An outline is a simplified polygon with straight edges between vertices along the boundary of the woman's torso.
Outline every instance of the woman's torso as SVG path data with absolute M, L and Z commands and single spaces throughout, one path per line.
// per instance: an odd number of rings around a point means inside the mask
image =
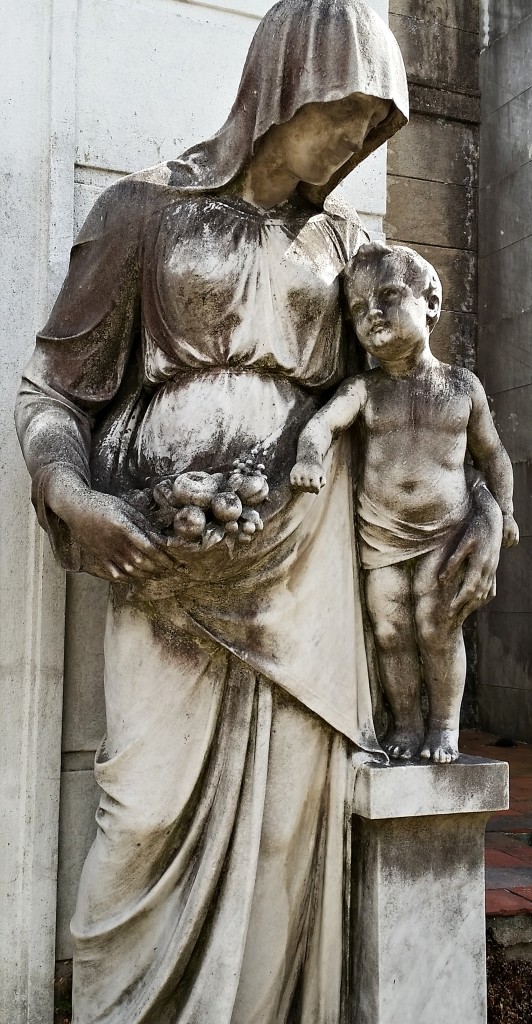
M 266 449 L 281 447 L 286 428 L 301 427 L 319 403 L 319 393 L 342 378 L 344 367 L 338 277 L 349 255 L 344 238 L 331 218 L 292 202 L 275 211 L 260 211 L 238 197 L 202 197 L 174 203 L 148 225 L 142 279 L 142 334 L 144 387 L 152 396 L 138 431 L 135 448 L 138 473 L 145 477 L 230 461 L 254 449 L 263 457 Z

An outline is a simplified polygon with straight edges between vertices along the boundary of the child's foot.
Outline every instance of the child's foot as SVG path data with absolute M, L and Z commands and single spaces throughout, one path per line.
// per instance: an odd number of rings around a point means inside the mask
M 390 757 L 397 759 L 413 759 L 418 753 L 423 736 L 423 729 L 394 728 L 388 732 L 383 742 L 383 747 Z
M 421 752 L 421 757 L 436 763 L 449 763 L 455 761 L 459 757 L 458 742 L 458 730 L 446 729 L 429 729 L 426 735 Z

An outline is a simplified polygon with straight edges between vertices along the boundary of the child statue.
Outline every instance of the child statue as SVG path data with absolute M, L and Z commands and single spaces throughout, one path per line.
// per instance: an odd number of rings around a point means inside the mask
M 429 346 L 429 333 L 439 319 L 442 291 L 438 275 L 430 264 L 410 248 L 374 243 L 363 246 L 343 272 L 348 305 L 359 342 L 379 366 L 344 381 L 332 399 L 312 418 L 299 436 L 296 464 L 291 471 L 291 484 L 296 489 L 319 492 L 325 483 L 323 461 L 334 437 L 357 421 L 360 425 L 361 455 L 357 497 L 358 541 L 367 610 L 374 636 L 381 682 L 391 709 L 393 724 L 382 745 L 393 758 L 422 757 L 443 764 L 457 759 L 460 706 L 465 682 L 466 664 L 461 615 L 456 613 L 453 588 L 439 574 L 463 527 L 471 504 L 464 465 L 467 452 L 484 477 L 503 514 L 503 546 L 517 545 L 520 534 L 512 512 L 513 479 L 511 463 L 495 429 L 484 390 L 474 373 L 436 360 Z M 420 700 L 423 677 L 429 698 L 429 721 L 425 732 Z

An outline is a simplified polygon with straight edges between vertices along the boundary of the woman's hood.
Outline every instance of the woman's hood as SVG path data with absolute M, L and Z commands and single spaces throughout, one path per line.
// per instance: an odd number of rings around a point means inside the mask
M 215 136 L 191 148 L 174 161 L 153 170 L 153 179 L 188 192 L 211 191 L 222 187 L 234 180 L 250 161 L 260 140 L 272 125 L 286 123 L 304 104 L 339 100 L 357 92 L 391 102 L 389 116 L 368 134 L 362 151 L 340 168 L 324 187 L 302 186 L 305 196 L 320 208 L 327 196 L 353 168 L 398 131 L 408 121 L 408 90 L 404 64 L 397 42 L 386 24 L 363 0 L 280 0 L 263 18 L 252 41 L 235 102 L 227 120 Z M 144 181 L 151 172 L 143 172 Z

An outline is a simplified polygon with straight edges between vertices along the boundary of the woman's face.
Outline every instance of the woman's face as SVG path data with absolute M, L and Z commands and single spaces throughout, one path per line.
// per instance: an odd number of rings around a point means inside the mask
M 300 181 L 315 185 L 325 185 L 335 172 L 355 155 L 361 155 L 364 142 L 369 132 L 387 117 L 391 105 L 389 101 L 361 94 L 355 94 L 344 99 L 325 103 L 309 103 L 302 107 L 290 121 L 271 130 L 275 135 L 275 145 L 285 169 Z

